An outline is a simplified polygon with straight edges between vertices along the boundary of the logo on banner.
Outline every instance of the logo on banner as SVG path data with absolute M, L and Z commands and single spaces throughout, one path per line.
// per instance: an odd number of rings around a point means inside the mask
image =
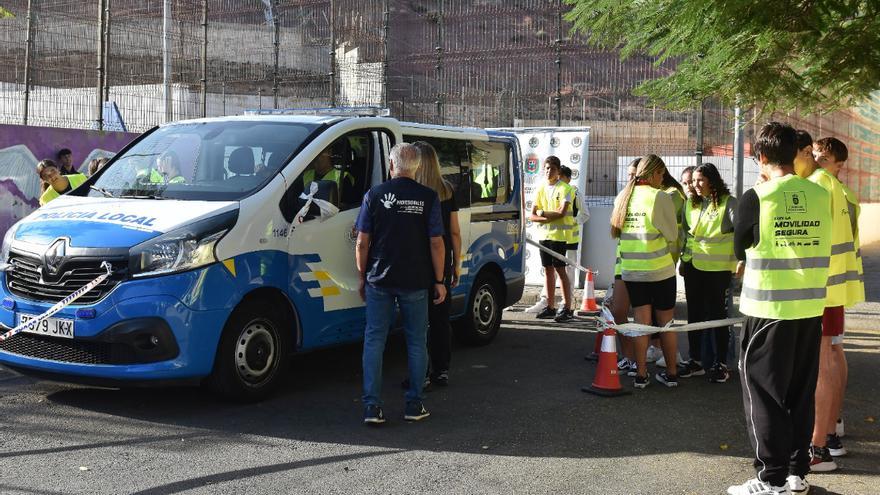
M 572 180 L 576 180 L 577 179 L 579 175 L 579 171 L 577 168 L 573 168 L 572 171 Z
M 581 137 L 577 136 L 576 136 L 572 138 L 571 145 L 574 147 L 580 147 L 582 143 L 582 141 Z
M 528 142 L 530 147 L 535 148 L 540 144 L 540 140 L 535 136 L 534 136 L 530 138 Z
M 550 146 L 554 148 L 559 147 L 561 143 L 560 139 L 557 137 L 552 137 L 550 141 Z
M 533 206 L 533 202 L 530 200 L 528 201 L 526 201 L 526 211 L 531 211 Z
M 578 153 L 574 153 L 570 155 L 570 160 L 572 164 L 576 164 L 580 162 L 581 158 L 581 155 Z
M 537 174 L 539 167 L 539 158 L 535 155 L 527 155 L 526 160 L 526 173 L 531 174 Z

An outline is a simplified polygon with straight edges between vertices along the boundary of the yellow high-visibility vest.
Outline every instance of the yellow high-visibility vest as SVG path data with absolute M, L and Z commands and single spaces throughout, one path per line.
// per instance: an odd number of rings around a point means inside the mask
M 691 201 L 687 201 L 685 205 L 685 217 L 689 234 L 685 250 L 694 267 L 703 271 L 735 271 L 737 263 L 734 253 L 733 232 L 727 233 L 722 232 L 722 224 L 730 196 L 726 195 L 716 207 L 711 200 L 703 200 L 700 206 L 694 207 Z
M 830 194 L 823 188 L 810 181 L 791 174 L 756 185 L 754 189 L 760 201 L 760 236 L 758 244 L 746 250 L 746 262 L 739 308 L 743 314 L 760 318 L 792 320 L 820 316 L 824 312 L 827 290 L 826 286 L 831 254 L 831 234 L 832 230 Z
M 846 306 L 849 307 L 865 300 L 864 276 L 863 265 L 860 248 L 860 241 L 858 227 L 858 221 L 860 214 L 860 204 L 858 195 L 843 183 L 843 189 L 849 209 L 851 226 L 855 251 L 854 252 L 854 257 L 848 258 L 847 273 L 854 271 L 858 274 L 857 279 L 852 279 L 848 277 L 846 282 L 847 292 L 847 299 Z
M 556 180 L 558 181 L 552 186 L 545 183 L 539 187 L 535 197 L 535 203 L 536 209 L 551 211 L 558 211 L 564 202 L 565 198 L 571 198 L 573 202 L 573 192 L 572 187 L 560 180 Z M 564 216 L 555 220 L 549 222 L 537 224 L 538 232 L 538 237 L 542 240 L 550 240 L 568 242 L 571 237 L 571 232 L 576 224 L 572 215 L 570 215 L 571 207 L 570 203 L 568 210 Z
M 667 241 L 658 229 L 654 226 L 652 216 L 657 195 L 666 193 L 648 185 L 637 185 L 634 189 L 627 208 L 625 221 L 620 236 L 619 242 L 621 273 L 625 281 L 629 272 L 657 272 L 668 271 L 674 263 Z
M 39 205 L 44 205 L 62 195 L 58 192 L 50 185 L 39 198 Z M 77 173 L 64 176 L 69 180 L 71 190 L 75 189 L 87 180 L 87 176 Z
M 848 205 L 842 183 L 825 169 L 819 167 L 806 179 L 817 184 L 830 193 L 831 200 L 832 222 L 831 247 L 831 257 L 828 276 L 828 291 L 826 297 L 826 307 L 844 306 L 847 302 L 847 291 L 846 286 L 847 280 L 858 280 L 858 274 L 856 270 L 848 271 L 847 266 L 855 268 L 855 248 Z

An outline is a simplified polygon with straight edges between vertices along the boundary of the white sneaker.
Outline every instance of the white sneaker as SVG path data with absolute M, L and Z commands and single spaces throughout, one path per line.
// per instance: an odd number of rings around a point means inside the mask
M 764 482 L 757 479 L 752 479 L 740 485 L 730 486 L 727 490 L 727 494 L 732 495 L 791 495 L 791 492 L 787 484 L 783 486 L 779 487 L 772 486 Z
M 664 368 L 666 367 L 665 357 L 662 354 L 662 350 L 659 359 L 656 360 L 655 365 L 659 367 Z M 678 365 L 683 365 L 685 364 L 679 352 L 676 352 L 676 360 Z
M 663 357 L 662 350 L 652 345 L 647 349 L 646 360 L 648 363 L 655 362 Z
M 806 481 L 805 477 L 800 477 L 796 475 L 789 475 L 787 478 L 787 483 L 789 490 L 793 493 L 803 493 L 808 492 L 810 488 L 810 484 Z
M 836 423 L 836 433 L 838 437 L 842 438 L 845 436 L 845 432 L 844 421 L 842 418 L 839 418 Z
M 546 296 L 542 296 L 534 305 L 528 308 L 523 312 L 528 313 L 539 313 L 545 309 L 548 305 L 548 300 Z

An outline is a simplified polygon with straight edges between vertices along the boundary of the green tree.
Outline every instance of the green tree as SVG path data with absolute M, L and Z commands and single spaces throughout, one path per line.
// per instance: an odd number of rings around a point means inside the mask
M 3 7 L 4 6 L 0 6 L 0 19 L 14 17 L 14 15 Z
M 573 7 L 566 17 L 573 25 L 573 31 L 584 35 L 593 43 L 603 48 L 619 50 L 622 59 L 638 53 L 656 57 L 656 63 L 673 62 L 674 69 L 668 76 L 648 81 L 636 88 L 636 93 L 647 96 L 654 102 L 673 109 L 692 108 L 697 100 L 715 97 L 728 104 L 759 105 L 764 111 L 787 110 L 823 111 L 852 105 L 880 87 L 880 1 L 871 0 L 564 0 Z

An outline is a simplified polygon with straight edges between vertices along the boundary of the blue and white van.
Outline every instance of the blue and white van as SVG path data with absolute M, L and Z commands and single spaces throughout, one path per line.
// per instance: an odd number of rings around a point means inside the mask
M 105 260 L 113 267 L 109 278 L 42 324 L 0 343 L 0 363 L 22 372 L 63 380 L 122 385 L 147 382 L 200 381 L 224 395 L 249 401 L 265 397 L 277 386 L 289 354 L 362 340 L 365 318 L 354 257 L 354 224 L 365 191 L 388 178 L 387 151 L 397 142 L 428 141 L 437 149 L 445 178 L 455 186 L 462 236 L 462 275 L 460 285 L 452 291 L 452 311 L 458 335 L 475 344 L 490 343 L 499 329 L 502 310 L 520 299 L 524 284 L 522 180 L 517 140 L 510 133 L 409 123 L 381 116 L 289 115 L 281 113 L 191 120 L 163 125 L 141 135 L 84 185 L 33 212 L 7 231 L 0 254 L 0 323 L 10 328 L 47 311 L 54 304 L 98 276 Z M 307 198 L 312 195 L 337 207 L 328 212 Z M 321 161 L 333 163 L 331 172 L 316 170 Z

